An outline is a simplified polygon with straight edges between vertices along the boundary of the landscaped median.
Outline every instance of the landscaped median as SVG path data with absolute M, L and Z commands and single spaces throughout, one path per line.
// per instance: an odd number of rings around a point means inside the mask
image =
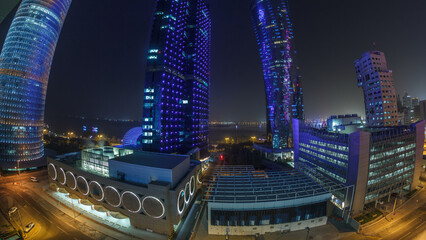
M 374 210 L 366 214 L 355 217 L 354 219 L 362 225 L 363 225 L 376 219 L 383 215 L 383 214 L 380 210 L 376 209 L 374 209 Z

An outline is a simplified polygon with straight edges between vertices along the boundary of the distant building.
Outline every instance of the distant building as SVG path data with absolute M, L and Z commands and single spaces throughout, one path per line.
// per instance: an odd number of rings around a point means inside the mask
M 419 102 L 419 106 L 420 120 L 426 120 L 426 100 L 423 100 Z
M 253 235 L 279 231 L 293 231 L 325 225 L 327 221 L 327 203 L 332 197 L 332 193 L 298 170 L 289 170 L 279 171 L 275 170 L 257 171 L 252 166 L 244 165 L 240 166 L 218 165 L 213 171 L 209 186 L 203 199 L 207 202 L 208 234 L 219 235 Z
M 341 133 L 350 132 L 358 128 L 363 125 L 361 118 L 356 114 L 349 114 L 345 115 L 334 115 L 327 119 L 327 130 L 330 131 L 339 132 Z
M 141 143 L 143 150 L 149 151 L 171 153 L 185 153 L 190 150 L 197 147 L 207 152 L 209 107 L 210 75 L 211 19 L 208 7 L 203 0 L 187 0 L 175 1 L 159 0 L 155 11 L 153 27 L 147 58 L 147 66 L 144 95 L 143 118 L 143 133 Z
M 300 77 L 297 72 L 297 67 L 295 61 L 295 50 L 293 44 L 293 27 L 290 21 L 287 0 L 252 0 L 251 12 L 251 16 L 257 41 L 260 58 L 262 63 L 266 94 L 266 112 L 268 141 L 272 143 L 272 148 L 276 150 L 290 148 L 292 147 L 292 139 L 291 118 L 304 119 L 303 104 L 303 90 L 300 83 Z
M 201 162 L 190 160 L 188 155 L 182 155 L 146 152 L 134 152 L 130 149 L 105 147 L 84 150 L 81 154 L 75 153 L 58 156 L 54 159 L 48 158 L 48 171 L 50 188 L 55 191 L 55 195 L 60 197 L 64 204 L 71 206 L 71 200 L 77 211 L 87 212 L 91 216 L 97 216 L 95 220 L 101 219 L 113 223 L 113 227 L 121 227 L 121 232 L 130 226 L 166 235 L 171 235 L 184 216 L 189 210 L 195 198 L 195 194 L 201 186 Z
M 388 69 L 384 53 L 379 51 L 370 51 L 364 53 L 360 59 L 355 60 L 354 64 L 358 82 L 358 87 L 363 89 L 364 96 L 365 112 L 367 124 L 369 126 L 394 126 L 398 125 L 398 114 L 396 93 L 392 71 Z
M 352 211 L 356 215 L 362 212 L 364 205 L 373 202 L 378 203 L 380 199 L 385 198 L 389 199 L 392 193 L 397 193 L 403 195 L 414 189 L 418 186 L 422 163 L 422 156 L 425 122 L 423 121 L 407 126 L 373 127 L 361 128 L 355 131 L 346 133 L 331 132 L 324 129 L 318 129 L 310 126 L 299 120 L 293 120 L 295 145 L 294 149 L 295 161 L 295 168 L 311 175 L 315 173 L 337 184 L 351 185 L 355 186 L 354 194 L 342 191 L 332 192 L 337 199 L 335 203 L 347 211 Z M 347 203 L 353 196 L 353 206 Z
M 44 114 L 47 85 L 52 61 L 57 43 L 71 0 L 44 1 L 40 0 L 22 0 L 10 27 L 0 55 L 0 86 L 1 91 L 0 98 L 0 148 L 0 169 L 13 169 L 18 166 L 23 169 L 45 165 L 43 139 Z

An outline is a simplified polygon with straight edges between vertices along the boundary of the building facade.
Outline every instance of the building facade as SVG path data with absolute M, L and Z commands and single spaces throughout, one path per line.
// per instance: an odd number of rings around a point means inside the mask
M 365 204 L 376 202 L 385 197 L 389 199 L 392 193 L 405 194 L 414 189 L 418 186 L 421 167 L 423 143 L 424 121 L 418 122 L 409 126 L 401 126 L 370 128 L 361 128 L 351 133 L 330 132 L 325 129 L 318 129 L 310 126 L 301 121 L 293 120 L 295 139 L 295 168 L 305 172 L 312 171 L 335 183 L 355 186 L 354 194 L 349 196 L 340 192 L 332 193 L 340 199 L 340 207 L 346 208 L 352 207 L 354 215 L 361 213 Z M 353 198 L 353 207 L 349 203 L 349 198 Z
M 292 231 L 324 225 L 327 221 L 327 203 L 331 198 L 331 193 L 304 174 L 296 170 L 272 171 L 256 171 L 253 166 L 243 165 L 224 165 L 214 168 L 204 199 L 208 204 L 208 233 L 214 235 L 249 235 L 264 234 L 268 232 L 283 231 Z
M 396 93 L 392 71 L 388 69 L 386 59 L 384 53 L 379 51 L 371 51 L 363 53 L 360 59 L 355 60 L 354 64 L 358 82 L 358 87 L 363 89 L 364 96 L 365 112 L 367 124 L 369 126 L 394 126 L 398 125 L 398 113 Z
M 258 46 L 260 57 L 262 63 L 264 80 L 266 95 L 266 112 L 268 141 L 272 142 L 272 148 L 277 149 L 283 149 L 292 147 L 292 140 L 291 118 L 304 119 L 303 106 L 303 90 L 301 87 L 294 58 L 295 52 L 293 44 L 293 28 L 290 19 L 288 9 L 288 4 L 286 0 L 252 0 L 251 15 Z
M 208 8 L 203 0 L 194 0 L 174 1 L 158 0 L 156 8 L 150 45 L 147 58 L 147 68 L 144 92 L 142 148 L 147 151 L 164 152 L 170 153 L 175 152 L 183 152 L 196 147 L 205 149 L 207 145 L 208 129 L 210 76 L 210 60 L 211 20 Z
M 73 202 L 73 207 L 76 211 L 88 213 L 87 217 L 96 216 L 95 221 L 101 220 L 114 223 L 111 227 L 116 228 L 120 231 L 125 231 L 130 226 L 164 235 L 172 235 L 181 223 L 182 217 L 191 209 L 196 193 L 201 186 L 201 166 L 199 162 L 190 161 L 189 156 L 182 155 L 142 152 L 131 153 L 129 149 L 106 148 L 86 149 L 86 154 L 91 152 L 92 159 L 78 154 L 63 156 L 58 156 L 54 159 L 48 158 L 48 171 L 50 187 L 55 197 L 68 206 Z M 113 155 L 103 161 L 108 163 L 108 175 L 100 168 L 87 167 L 87 161 L 98 160 L 100 156 L 110 155 L 111 150 Z M 92 153 L 98 153 L 97 157 Z
M 44 155 L 43 142 L 44 110 L 47 86 L 52 60 L 61 29 L 72 0 L 56 0 L 52 1 L 42 0 L 23 0 L 18 9 L 6 37 L 0 57 L 0 121 L 0 168 L 15 168 L 19 160 L 20 167 L 28 168 L 44 164 L 39 161 Z

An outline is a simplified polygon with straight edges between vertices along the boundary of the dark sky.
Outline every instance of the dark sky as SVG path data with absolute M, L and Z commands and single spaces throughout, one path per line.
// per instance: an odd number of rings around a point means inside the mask
M 402 95 L 405 89 L 411 95 L 426 99 L 426 1 L 416 0 L 405 1 L 397 0 L 363 0 L 353 1 L 331 0 L 290 0 L 290 10 L 294 24 L 298 57 L 305 97 L 305 111 L 308 118 L 325 117 L 331 114 L 363 113 L 362 92 L 357 86 L 352 62 L 366 51 L 372 49 L 372 42 L 376 42 L 378 49 L 386 53 L 389 68 L 393 70 L 397 91 Z M 141 119 L 145 64 L 154 0 L 73 0 L 59 40 L 52 66 L 46 105 L 46 115 L 83 115 L 91 117 L 101 117 Z M 249 12 L 249 0 L 206 0 L 210 3 L 213 24 L 212 35 L 211 104 L 211 120 L 265 120 L 264 90 L 261 67 Z M 0 30 L 0 45 L 4 40 L 6 33 L 4 23 Z

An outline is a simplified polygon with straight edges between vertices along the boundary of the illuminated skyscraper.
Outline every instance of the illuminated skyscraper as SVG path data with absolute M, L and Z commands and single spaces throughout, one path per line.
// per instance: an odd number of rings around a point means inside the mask
M 288 12 L 288 4 L 286 0 L 253 0 L 251 10 L 251 14 L 258 45 L 263 71 L 266 94 L 267 114 L 267 126 L 268 140 L 272 142 L 272 149 L 283 149 L 292 147 L 292 137 L 291 118 L 304 119 L 303 108 L 302 89 L 300 85 L 297 69 L 294 62 L 293 31 Z
M 147 70 L 145 82 L 144 96 L 142 148 L 147 151 L 168 152 L 183 152 L 196 147 L 204 148 L 207 143 L 208 128 L 207 127 L 209 107 L 210 63 L 210 37 L 211 21 L 208 9 L 203 0 L 192 0 L 174 1 L 158 0 L 154 18 L 153 29 L 147 59 Z
M 360 59 L 355 60 L 354 64 L 358 82 L 358 87 L 362 88 L 364 93 L 365 113 L 368 126 L 393 126 L 398 125 L 398 114 L 396 92 L 394 85 L 392 70 L 388 70 L 386 59 L 384 53 L 379 51 L 370 51 L 365 53 L 364 53 Z
M 31 162 L 41 158 L 44 153 L 42 140 L 44 120 L 44 109 L 46 93 L 51 64 L 58 38 L 70 4 L 72 0 L 23 0 L 17 11 L 6 38 L 0 57 L 0 167 L 5 168 L 15 167 L 18 160 L 24 166 L 31 166 Z
M 207 152 L 208 142 L 209 100 L 210 77 L 211 21 L 210 15 L 208 7 L 203 0 L 190 0 L 189 17 L 187 27 L 188 40 L 186 44 L 186 76 L 184 90 L 184 100 L 183 98 L 185 120 L 184 131 L 184 143 L 183 150 L 186 151 L 198 147 L 203 152 Z

